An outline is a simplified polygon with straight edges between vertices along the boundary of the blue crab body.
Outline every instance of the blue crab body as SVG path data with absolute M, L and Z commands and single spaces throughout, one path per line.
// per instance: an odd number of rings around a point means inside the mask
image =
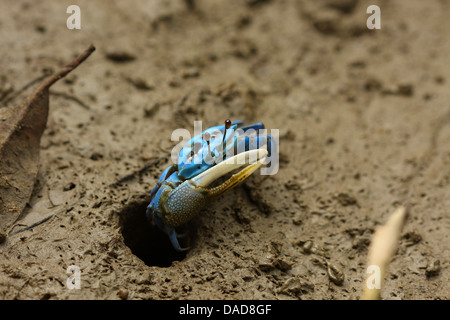
M 193 218 L 209 201 L 234 187 L 244 180 L 260 167 L 276 143 L 270 135 L 260 135 L 256 133 L 265 127 L 261 122 L 247 126 L 241 126 L 242 121 L 231 122 L 227 120 L 224 125 L 209 128 L 191 139 L 180 152 L 178 158 L 178 163 L 168 167 L 161 175 L 156 186 L 151 190 L 151 201 L 147 208 L 146 217 L 167 234 L 174 248 L 179 251 L 184 251 L 190 249 L 181 247 L 177 239 L 184 235 L 177 235 L 175 228 L 184 224 Z M 211 183 L 237 169 L 242 169 L 220 184 L 211 188 Z M 267 149 L 260 148 L 265 145 Z

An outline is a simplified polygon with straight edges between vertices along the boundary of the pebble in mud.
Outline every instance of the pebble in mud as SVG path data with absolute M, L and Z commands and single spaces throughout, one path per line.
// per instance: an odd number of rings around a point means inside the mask
M 343 206 L 349 206 L 354 205 L 358 206 L 358 203 L 356 198 L 348 194 L 344 193 L 340 193 L 336 196 L 336 200 Z
M 274 265 L 276 268 L 280 270 L 285 272 L 291 270 L 293 264 L 285 259 L 283 259 L 279 258 L 275 260 Z
M 412 230 L 414 231 L 408 232 L 401 237 L 406 240 L 405 245 L 408 247 L 415 245 L 422 241 L 422 237 L 417 230 Z
M 120 288 L 118 291 L 118 293 L 119 297 L 123 300 L 127 300 L 129 295 L 129 294 L 128 290 L 124 288 Z
M 327 274 L 330 281 L 337 285 L 342 285 L 345 278 L 344 272 L 343 272 L 342 268 L 341 268 L 335 264 L 330 262 L 326 259 L 322 257 L 314 257 L 312 260 L 313 263 L 327 270 Z
M 266 272 L 272 271 L 275 267 L 273 260 L 273 259 L 270 258 L 270 256 L 266 256 L 259 261 L 258 266 L 258 267 L 261 271 Z
M 280 289 L 279 292 L 284 294 L 296 296 L 300 294 L 301 292 L 301 284 L 300 279 L 296 278 L 289 278 L 289 279 L 285 281 L 285 282 Z
M 434 260 L 434 261 L 429 263 L 426 268 L 425 273 L 428 279 L 429 278 L 435 276 L 437 276 L 440 272 L 441 268 L 440 264 L 440 260 Z
M 330 280 L 337 285 L 342 285 L 343 282 L 345 277 L 343 272 L 341 268 L 340 268 L 334 264 L 330 263 L 328 263 L 327 269 L 327 273 Z
M 293 296 L 298 297 L 302 294 L 304 294 L 309 293 L 314 291 L 314 285 L 297 277 L 291 277 L 285 281 L 279 290 L 280 293 Z

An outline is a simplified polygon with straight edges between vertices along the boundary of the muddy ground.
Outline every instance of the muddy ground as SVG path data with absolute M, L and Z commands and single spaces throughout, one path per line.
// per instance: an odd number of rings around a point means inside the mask
M 20 103 L 33 89 L 19 90 L 49 70 L 58 70 L 93 43 L 98 50 L 67 78 L 52 86 L 49 120 L 41 144 L 40 172 L 30 203 L 0 248 L 0 298 L 9 299 L 358 299 L 366 270 L 367 248 L 374 230 L 400 204 L 409 204 L 412 209 L 382 292 L 382 299 L 449 299 L 450 117 L 450 19 L 450 1 L 368 1 L 348 0 L 294 1 L 289 0 L 179 1 L 44 1 L 8 1 L 0 4 L 0 93 L 12 97 L 2 108 Z M 222 123 L 226 119 L 263 122 L 268 129 L 280 129 L 280 171 L 268 177 L 257 174 L 207 207 L 186 228 L 192 249 L 185 254 L 176 254 L 165 235 L 147 223 L 144 215 L 150 192 L 163 170 L 170 164 L 171 134 L 177 127 L 193 131 L 194 120 L 202 120 L 204 128 Z M 370 30 L 366 28 L 367 6 L 376 3 L 381 9 L 381 30 Z M 66 8 L 73 3 L 81 8 L 81 30 L 68 30 Z M 66 284 L 71 264 L 81 268 L 81 289 L 69 290 Z M 343 272 L 344 280 L 329 276 L 324 260 Z M 47 221 L 22 233 L 18 231 L 48 217 Z M 123 183 L 114 183 L 130 173 L 132 177 Z M 429 267 L 439 259 L 440 267 Z

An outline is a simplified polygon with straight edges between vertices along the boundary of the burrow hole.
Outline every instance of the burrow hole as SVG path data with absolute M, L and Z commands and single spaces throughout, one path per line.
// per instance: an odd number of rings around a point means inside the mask
M 186 252 L 179 252 L 174 249 L 167 235 L 161 231 L 158 227 L 152 225 L 146 217 L 146 210 L 148 203 L 142 200 L 138 201 L 134 200 L 125 205 L 120 214 L 120 225 L 125 244 L 131 249 L 132 253 L 144 262 L 147 266 L 170 267 L 174 261 L 182 261 L 186 256 Z M 184 245 L 180 242 L 182 246 Z

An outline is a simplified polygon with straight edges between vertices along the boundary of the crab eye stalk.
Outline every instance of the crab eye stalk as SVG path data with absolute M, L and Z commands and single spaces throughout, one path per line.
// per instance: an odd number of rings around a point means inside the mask
M 230 119 L 226 119 L 225 122 L 225 128 L 223 136 L 222 145 L 223 150 L 225 150 L 225 142 L 226 138 L 227 130 L 231 127 L 232 123 Z M 225 160 L 226 156 L 225 152 L 223 152 L 223 160 Z
M 227 131 L 227 129 L 229 129 L 231 127 L 232 123 L 230 119 L 226 119 L 225 122 L 225 128 L 223 136 L 223 144 L 225 143 L 225 139 Z
M 207 132 L 205 132 L 203 136 L 203 140 L 206 141 L 208 148 L 208 155 L 212 157 L 214 156 L 212 152 L 211 153 L 210 145 L 211 135 Z

